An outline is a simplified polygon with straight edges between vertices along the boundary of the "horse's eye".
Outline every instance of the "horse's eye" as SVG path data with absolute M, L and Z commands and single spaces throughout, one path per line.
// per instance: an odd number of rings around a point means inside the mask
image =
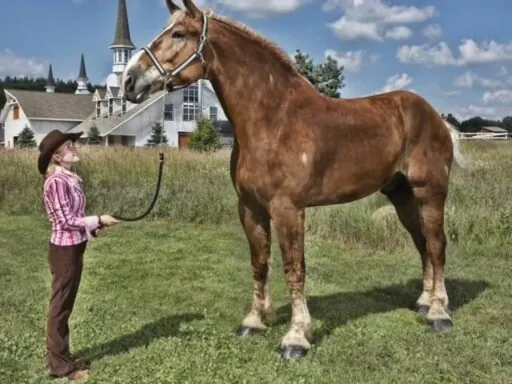
M 174 31 L 172 34 L 172 38 L 178 38 L 176 39 L 183 38 L 185 37 L 185 32 L 183 31 Z

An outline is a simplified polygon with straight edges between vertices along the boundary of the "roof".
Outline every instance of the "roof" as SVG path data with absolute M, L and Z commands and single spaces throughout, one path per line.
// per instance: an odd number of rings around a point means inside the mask
M 92 101 L 93 94 L 79 95 L 68 93 L 34 91 L 30 90 L 5 89 L 6 96 L 12 96 L 17 100 L 27 117 L 31 119 L 38 119 L 79 120 L 85 120 L 95 109 L 94 105 Z
M 484 126 L 481 128 L 492 132 L 501 133 L 507 133 L 508 131 L 506 129 L 494 126 Z
M 115 46 L 119 46 L 131 48 L 135 48 L 135 47 L 131 40 L 130 35 L 127 13 L 126 4 L 126 0 L 119 0 L 118 6 L 118 10 L 116 26 L 116 30 L 114 40 L 111 45 L 111 47 Z
M 95 109 L 86 120 L 68 130 L 69 133 L 85 132 L 85 136 L 94 125 L 98 130 L 101 136 L 109 133 L 138 113 L 158 100 L 165 94 L 165 90 L 161 92 L 158 92 L 152 95 L 145 101 L 128 110 L 127 112 L 123 114 L 119 111 L 112 116 L 106 117 L 101 117 L 97 118 Z

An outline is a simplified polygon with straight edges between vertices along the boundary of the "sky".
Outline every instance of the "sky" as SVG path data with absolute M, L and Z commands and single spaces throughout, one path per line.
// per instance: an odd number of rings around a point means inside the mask
M 422 95 L 441 113 L 451 113 L 461 120 L 477 115 L 497 120 L 512 114 L 512 30 L 509 26 L 512 4 L 509 0 L 197 0 L 196 5 L 209 7 L 218 13 L 241 22 L 276 43 L 292 56 L 297 48 L 311 55 L 315 63 L 321 63 L 329 53 L 344 67 L 345 86 L 341 91 L 341 97 L 349 98 L 369 95 L 395 89 L 408 89 Z M 102 84 L 112 69 L 112 53 L 108 48 L 114 37 L 118 0 L 100 0 L 20 1 L 0 0 L 3 15 L 0 39 L 0 76 L 46 76 L 51 62 L 55 78 L 74 79 L 78 76 L 80 54 L 84 54 L 87 73 L 91 84 Z M 164 0 L 126 0 L 132 41 L 138 48 L 150 41 L 162 30 L 169 16 Z

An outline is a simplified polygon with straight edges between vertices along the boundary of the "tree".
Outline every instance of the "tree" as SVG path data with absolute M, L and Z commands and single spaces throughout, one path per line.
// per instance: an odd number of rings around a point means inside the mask
M 443 119 L 444 119 L 449 123 L 453 125 L 458 128 L 460 128 L 461 122 L 460 124 L 459 120 L 450 113 L 447 114 L 449 115 L 446 115 L 442 114 Z
M 36 147 L 36 140 L 35 142 L 33 131 L 27 126 L 25 126 L 23 130 L 19 133 L 18 140 L 17 144 L 19 147 L 26 148 Z
M 155 122 L 152 127 L 152 130 L 151 135 L 146 144 L 146 146 L 156 146 L 161 144 L 163 145 L 168 143 L 168 140 L 163 130 L 162 124 L 159 122 Z
M 197 151 L 213 151 L 217 150 L 221 148 L 220 138 L 220 134 L 218 130 L 213 126 L 213 121 L 207 118 L 203 117 L 197 121 L 197 129 L 192 132 L 190 139 L 190 148 Z
M 325 62 L 321 64 L 314 64 L 310 55 L 302 53 L 300 50 L 296 50 L 296 53 L 294 57 L 295 66 L 298 72 L 308 79 L 316 88 L 320 92 L 330 97 L 339 98 L 340 96 L 339 90 L 345 86 L 344 81 L 345 80 L 343 72 L 345 67 L 339 66 L 336 60 L 332 56 L 328 55 Z
M 92 126 L 89 131 L 88 134 L 88 144 L 91 145 L 97 145 L 101 143 L 101 137 L 98 129 L 96 126 Z

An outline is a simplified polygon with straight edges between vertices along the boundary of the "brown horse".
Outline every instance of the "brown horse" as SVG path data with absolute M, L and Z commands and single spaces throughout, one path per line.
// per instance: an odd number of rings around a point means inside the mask
M 157 37 L 130 60 L 123 75 L 123 91 L 129 101 L 138 103 L 154 92 L 164 89 L 170 91 L 190 84 L 202 78 L 210 80 L 225 112 L 234 127 L 234 145 L 230 164 L 232 181 L 239 199 L 239 216 L 249 244 L 254 282 L 252 307 L 242 323 L 242 334 L 265 329 L 273 314 L 268 282 L 272 219 L 278 236 L 292 308 L 291 326 L 281 342 L 284 357 L 302 356 L 311 346 L 311 320 L 305 298 L 304 223 L 306 207 L 352 202 L 379 191 L 387 196 L 394 206 L 401 222 L 409 232 L 421 256 L 423 268 L 423 291 L 416 304 L 419 312 L 424 312 L 435 330 L 446 331 L 452 327 L 444 276 L 446 238 L 444 230 L 444 207 L 448 192 L 449 177 L 457 136 L 427 101 L 412 92 L 399 91 L 354 99 L 334 99 L 320 94 L 311 83 L 298 73 L 289 57 L 277 47 L 240 24 L 201 10 L 190 0 L 184 0 L 185 10 L 168 0 L 167 4 L 172 16 L 168 25 Z M 456 161 L 460 155 L 455 147 Z

